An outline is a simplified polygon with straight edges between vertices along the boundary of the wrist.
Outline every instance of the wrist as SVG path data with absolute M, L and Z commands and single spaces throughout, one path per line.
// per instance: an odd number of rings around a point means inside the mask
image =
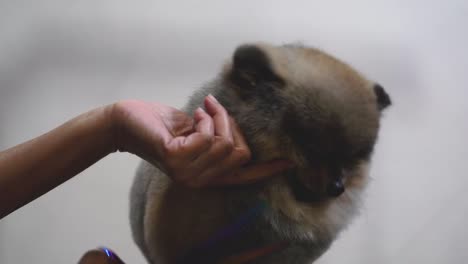
M 126 106 L 126 101 L 120 101 L 111 104 L 104 107 L 104 112 L 107 120 L 106 122 L 111 132 L 109 133 L 112 137 L 112 152 L 128 152 L 133 153 L 129 148 L 129 140 L 135 136 L 131 132 L 129 128 L 131 126 L 129 123 L 129 119 L 131 119 L 131 115 Z
M 118 102 L 104 106 L 102 113 L 104 117 L 104 121 L 105 127 L 103 131 L 107 131 L 106 133 L 110 138 L 109 143 L 109 147 L 110 153 L 121 151 L 123 148 L 121 143 L 122 125 L 121 119 L 118 109 Z
M 117 139 L 116 133 L 117 129 L 117 123 L 114 119 L 113 114 L 113 107 L 114 103 L 109 105 L 103 106 L 92 110 L 89 112 L 84 114 L 78 118 L 77 126 L 82 128 L 78 130 L 85 136 L 88 135 L 88 138 L 93 138 L 88 143 L 93 144 L 97 151 L 105 155 L 112 153 L 117 151 L 119 146 L 116 141 Z M 82 126 L 78 125 L 82 123 Z

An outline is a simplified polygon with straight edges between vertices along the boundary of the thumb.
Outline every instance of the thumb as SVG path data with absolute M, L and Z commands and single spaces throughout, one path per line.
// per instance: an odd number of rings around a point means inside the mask
M 81 258 L 78 263 L 79 264 L 124 264 L 124 263 L 114 252 L 107 248 L 99 248 L 101 249 L 97 249 L 91 250 L 85 253 Z

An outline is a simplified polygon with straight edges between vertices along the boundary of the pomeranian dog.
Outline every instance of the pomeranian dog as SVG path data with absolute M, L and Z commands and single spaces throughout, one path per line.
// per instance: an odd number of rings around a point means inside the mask
M 200 189 L 188 188 L 174 182 L 158 168 L 146 162 L 139 167 L 130 195 L 130 220 L 134 239 L 149 263 L 162 264 L 185 263 L 292 263 L 297 264 L 313 262 L 325 252 L 337 236 L 350 222 L 357 212 L 368 178 L 368 169 L 371 157 L 378 135 L 382 111 L 391 104 L 390 98 L 382 86 L 367 79 L 345 63 L 319 50 L 301 45 L 288 45 L 276 46 L 263 43 L 240 45 L 216 79 L 194 93 L 184 110 L 191 115 L 197 107 L 203 106 L 203 98 L 209 94 L 214 95 L 236 121 L 244 135 L 251 150 L 253 163 L 275 159 L 288 159 L 296 166 L 267 180 L 246 186 L 206 188 Z

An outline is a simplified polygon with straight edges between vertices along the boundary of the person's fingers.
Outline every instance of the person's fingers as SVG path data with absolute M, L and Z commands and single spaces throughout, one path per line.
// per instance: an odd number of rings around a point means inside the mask
M 174 179 L 179 181 L 191 187 L 200 187 L 214 184 L 217 185 L 221 184 L 226 185 L 250 183 L 264 179 L 291 166 L 290 162 L 283 161 L 269 162 L 243 168 L 239 168 L 251 159 L 251 153 L 246 141 L 240 129 L 224 108 L 212 95 L 205 97 L 205 104 L 206 112 L 199 108 L 194 113 L 194 133 L 184 137 L 177 137 L 172 139 L 166 146 L 164 158 L 166 165 L 172 170 Z
M 199 133 L 197 132 L 192 134 L 187 137 L 178 137 L 174 139 L 168 143 L 164 146 L 164 153 L 163 160 L 171 167 L 175 168 L 181 166 L 185 166 L 194 160 L 200 155 L 210 149 L 212 142 L 212 137 L 205 134 Z
M 250 160 L 252 155 L 249 147 L 239 127 L 235 121 L 233 120 L 235 119 L 230 118 L 234 141 L 234 149 L 233 154 L 234 152 L 235 157 L 233 157 L 233 162 L 239 162 L 239 165 L 243 165 Z
M 217 118 L 218 124 L 214 126 L 215 131 L 219 127 L 217 134 L 225 134 L 216 136 L 214 141 L 209 150 L 202 153 L 193 161 L 191 168 L 191 174 L 194 177 L 183 177 L 184 183 L 192 187 L 201 187 L 207 185 L 211 177 L 221 171 L 221 172 L 227 169 L 240 166 L 250 158 L 250 153 L 244 139 L 242 137 L 239 128 L 235 126 L 236 140 L 239 147 L 234 156 L 230 158 L 230 156 L 234 149 L 235 141 L 230 139 L 229 135 L 235 136 L 231 131 L 231 127 L 234 123 L 233 119 L 228 116 L 226 112 L 219 103 L 213 101 L 212 96 L 206 98 L 208 107 L 213 115 L 213 119 L 205 112 L 200 109 L 197 109 L 195 119 L 197 122 L 204 114 L 206 119 L 212 120 Z M 228 122 L 230 125 L 225 126 L 224 122 Z M 228 161 L 224 160 L 228 157 Z M 209 108 L 213 106 L 214 109 Z M 226 132 L 228 136 L 226 137 Z
M 203 161 L 199 161 L 201 165 L 198 166 L 205 169 L 199 170 L 203 173 L 197 177 L 198 185 L 202 186 L 209 185 L 212 180 L 216 178 L 222 178 L 232 173 L 232 171 L 238 170 L 244 164 L 249 161 L 249 154 L 248 149 L 234 149 L 233 151 L 225 153 L 224 155 L 219 155 L 217 160 L 213 161 L 206 157 L 205 156 Z M 217 166 L 213 166 L 214 163 Z
M 213 120 L 202 108 L 198 108 L 195 112 L 194 114 L 194 118 L 196 122 L 196 131 L 211 137 L 214 136 L 214 125 Z
M 78 263 L 79 264 L 124 264 L 124 262 L 114 253 L 110 250 L 106 248 L 101 248 L 103 249 L 99 249 L 91 250 L 85 253 L 81 258 Z
M 203 110 L 199 108 L 194 112 L 194 117 L 196 124 L 195 132 L 191 134 L 186 137 L 180 137 L 174 138 L 171 142 L 167 144 L 167 154 L 170 159 L 177 161 L 182 160 L 186 162 L 191 161 L 197 158 L 202 153 L 206 151 L 210 148 L 212 139 L 214 135 L 214 126 L 212 118 Z
M 249 148 L 245 139 L 241 131 L 241 130 L 235 121 L 231 116 L 229 119 L 230 121 L 234 144 L 236 148 L 244 148 L 249 149 Z M 250 150 L 249 152 L 249 160 L 250 158 Z
M 211 151 L 205 155 L 201 156 L 197 161 L 196 165 L 199 169 L 200 174 L 194 180 L 197 186 L 208 186 L 214 177 L 222 177 L 239 168 L 250 160 L 251 156 L 251 153 L 243 136 L 239 128 L 233 119 L 229 116 L 229 122 L 230 120 L 233 135 L 234 143 L 231 151 L 229 145 L 224 145 L 224 152 L 218 153 Z M 212 165 L 216 163 L 216 167 Z M 216 144 L 214 146 L 215 149 Z
M 193 175 L 199 175 L 197 169 L 200 166 L 192 166 L 197 163 L 195 161 L 201 156 L 206 156 L 206 153 L 211 150 L 214 143 L 214 125 L 212 117 L 201 108 L 198 108 L 194 113 L 195 127 L 195 132 L 185 137 L 179 137 L 175 138 L 166 145 L 165 158 L 165 164 L 169 172 L 172 172 L 172 178 L 177 181 L 188 185 L 193 181 Z M 213 149 L 217 156 L 221 151 L 218 147 Z
M 254 165 L 241 169 L 235 173 L 227 175 L 223 177 L 219 177 L 212 179 L 211 183 L 214 185 L 235 185 L 246 184 L 255 182 L 263 180 L 272 176 L 287 169 L 292 167 L 293 165 L 290 161 L 284 160 L 277 160 Z
M 204 104 L 207 111 L 213 119 L 214 123 L 215 134 L 224 138 L 233 143 L 233 137 L 230 125 L 229 115 L 222 105 L 217 101 L 214 96 L 210 95 L 205 98 Z
M 186 136 L 169 137 L 167 141 L 163 142 L 162 152 L 160 153 L 161 158 L 168 169 L 183 166 L 197 158 L 201 154 L 209 149 L 213 140 L 214 131 L 214 127 L 212 119 L 209 115 L 200 108 L 194 112 L 195 126 L 195 131 Z
M 225 138 L 217 137 L 216 136 L 215 141 L 210 150 L 200 155 L 197 159 L 193 161 L 192 165 L 194 176 L 190 179 L 189 186 L 196 187 L 201 187 L 206 185 L 216 172 L 225 170 L 226 164 L 225 166 L 226 161 L 224 160 L 229 159 L 233 150 L 233 144 L 224 139 Z

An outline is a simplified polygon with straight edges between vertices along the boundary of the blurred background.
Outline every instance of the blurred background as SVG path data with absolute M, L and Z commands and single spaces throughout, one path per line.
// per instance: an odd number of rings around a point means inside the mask
M 395 103 L 386 113 L 372 169 L 372 182 L 360 216 L 317 263 L 465 263 L 468 256 L 468 202 L 465 191 L 468 181 L 467 120 L 468 48 L 468 1 L 372 1 L 142 1 L 0 0 L 0 150 L 5 149 L 37 136 L 89 109 L 121 99 L 132 98 L 163 102 L 181 108 L 193 91 L 218 73 L 222 64 L 240 43 L 264 40 L 276 44 L 299 41 L 322 49 L 344 60 L 383 85 Z M 0 221 L 0 263 L 75 263 L 86 250 L 103 245 L 111 247 L 128 263 L 143 263 L 143 258 L 131 238 L 128 220 L 128 192 L 138 159 L 128 154 L 115 154 L 105 158 L 75 178 Z

